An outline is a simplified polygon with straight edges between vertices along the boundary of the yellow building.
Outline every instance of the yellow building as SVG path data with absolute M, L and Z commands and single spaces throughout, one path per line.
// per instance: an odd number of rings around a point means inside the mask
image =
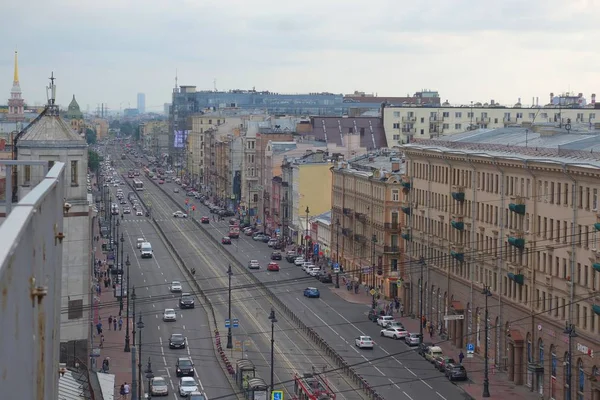
M 570 108 L 580 98 L 572 96 L 561 96 L 559 102 L 570 107 L 561 107 L 551 104 L 541 107 L 524 107 L 519 102 L 512 107 L 504 107 L 492 102 L 488 104 L 475 103 L 471 105 L 453 106 L 446 102 L 440 107 L 426 107 L 413 105 L 391 106 L 383 108 L 383 116 L 384 126 L 388 147 L 392 147 L 418 139 L 426 139 L 455 134 L 480 128 L 491 129 L 513 126 L 521 126 L 526 127 L 534 123 L 553 123 L 565 125 L 569 120 L 573 123 L 585 123 L 592 127 L 596 126 L 597 116 L 600 120 L 600 109 L 595 109 L 593 104 L 586 107 Z
M 404 215 L 401 207 L 404 194 L 404 184 L 401 177 L 403 166 L 398 154 L 391 152 L 381 152 L 361 156 L 346 162 L 339 162 L 331 170 L 333 181 L 332 193 L 331 246 L 333 259 L 341 264 L 346 274 L 353 277 L 355 282 L 373 287 L 386 297 L 403 299 L 405 295 L 402 283 L 406 276 L 406 269 L 402 262 L 404 243 L 401 231 L 404 225 Z
M 90 124 L 92 128 L 96 132 L 96 136 L 97 140 L 100 140 L 105 138 L 108 136 L 109 124 L 107 120 L 103 119 L 94 119 Z

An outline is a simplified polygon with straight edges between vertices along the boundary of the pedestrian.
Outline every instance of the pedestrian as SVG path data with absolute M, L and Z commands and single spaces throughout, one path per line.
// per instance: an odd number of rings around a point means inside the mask
M 402 304 L 400 304 L 400 316 L 403 317 L 404 315 L 404 308 Z
M 108 329 L 111 330 L 111 326 L 113 323 L 113 318 L 111 314 L 108 319 Z
M 102 371 L 103 373 L 107 373 L 109 370 L 109 362 L 110 358 L 108 357 L 107 357 L 103 360 L 102 367 Z
M 123 330 L 122 329 L 123 321 L 121 317 L 120 316 L 118 321 L 119 331 Z
M 124 399 L 127 399 L 130 392 L 130 387 L 128 383 L 126 381 L 124 384 L 124 389 L 125 395 Z
M 102 323 L 100 319 L 99 318 L 97 325 L 96 323 L 97 333 L 98 335 L 102 334 Z
M 434 338 L 433 337 L 434 331 L 433 325 L 431 323 L 429 327 L 429 331 L 430 339 Z
M 458 357 L 459 359 L 459 363 L 462 364 L 464 358 L 464 354 L 463 354 L 462 350 L 461 350 Z
M 102 333 L 100 336 L 100 341 L 99 348 L 103 348 L 104 340 L 104 336 Z
M 126 398 L 125 395 L 125 387 L 123 383 L 120 387 L 120 392 L 119 390 L 121 400 L 122 400 Z
M 113 330 L 116 331 L 117 329 L 117 320 L 116 316 L 113 320 Z

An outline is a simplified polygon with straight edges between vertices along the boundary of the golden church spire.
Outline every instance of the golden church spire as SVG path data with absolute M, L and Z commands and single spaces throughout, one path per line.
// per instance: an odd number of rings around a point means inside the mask
M 18 65 L 18 55 L 17 51 L 15 51 L 14 64 L 14 82 L 19 82 Z

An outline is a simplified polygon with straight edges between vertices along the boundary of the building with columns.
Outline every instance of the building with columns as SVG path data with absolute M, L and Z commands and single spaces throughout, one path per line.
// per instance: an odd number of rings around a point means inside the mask
M 7 121 L 10 122 L 21 122 L 25 121 L 25 116 L 24 112 L 25 104 L 24 100 L 22 97 L 22 93 L 19 81 L 18 62 L 18 54 L 15 50 L 14 61 L 14 72 L 13 83 L 8 104 L 9 110 L 8 108 Z
M 508 373 L 509 379 L 517 385 L 526 385 L 545 399 L 600 399 L 599 372 L 600 363 L 593 357 L 600 345 L 600 272 L 598 192 L 600 188 L 600 140 L 596 132 L 574 125 L 569 132 L 553 124 L 532 127 L 474 131 L 434 140 L 423 140 L 402 146 L 406 161 L 406 173 L 403 179 L 409 189 L 401 209 L 407 211 L 406 226 L 401 233 L 408 238 L 403 262 L 409 272 L 406 281 L 409 294 L 404 310 L 416 315 L 423 309 L 423 314 L 435 327 L 444 326 L 457 351 L 472 342 L 476 352 L 483 354 L 487 342 L 490 362 Z M 507 146 L 522 139 L 527 134 L 529 146 Z M 488 341 L 485 336 L 486 323 L 489 328 Z M 483 295 L 485 288 L 491 295 Z

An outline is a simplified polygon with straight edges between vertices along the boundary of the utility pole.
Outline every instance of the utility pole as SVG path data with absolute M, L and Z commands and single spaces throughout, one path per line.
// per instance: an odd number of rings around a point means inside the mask
M 123 296 L 124 298 L 124 273 L 123 266 L 119 264 L 122 263 L 122 259 L 123 247 L 124 241 L 123 234 L 121 234 L 121 243 L 119 243 L 118 231 L 120 224 L 119 220 L 117 218 L 117 233 L 115 237 L 116 249 L 115 254 L 116 252 L 117 281 L 120 279 L 120 285 L 119 308 L 119 315 L 121 318 L 124 305 Z M 121 256 L 119 259 L 119 247 L 121 247 Z
M 340 288 L 339 281 L 340 262 L 339 251 L 339 234 L 340 222 L 338 217 L 335 224 L 336 226 L 336 261 L 337 265 L 336 274 L 335 288 Z
M 578 337 L 578 335 L 575 330 L 575 325 L 566 321 L 565 326 L 564 333 L 568 335 L 569 340 L 568 343 L 567 364 L 566 379 L 568 387 L 565 400 L 573 400 L 572 392 L 573 394 L 572 358 L 573 342 L 573 338 Z
M 130 352 L 130 344 L 129 323 L 129 313 L 130 305 L 129 298 L 130 300 L 129 289 L 129 272 L 131 263 L 130 262 L 129 258 L 129 254 L 127 254 L 126 267 L 127 265 L 127 299 L 126 322 L 126 326 L 125 345 L 124 352 Z
M 140 315 L 137 323 L 138 333 L 138 390 L 138 400 L 142 400 L 142 387 L 143 383 L 142 378 L 142 366 L 141 362 L 142 356 L 142 330 L 144 327 L 144 323 L 142 320 L 142 315 Z
M 375 310 L 377 306 L 377 302 L 376 297 L 377 292 L 375 289 L 376 285 L 375 284 L 375 245 L 377 242 L 377 238 L 375 234 L 373 234 L 372 237 L 372 253 L 371 260 L 372 288 L 373 292 L 372 297 L 372 309 Z
M 485 336 L 484 359 L 484 374 L 483 389 L 482 398 L 490 398 L 489 385 L 489 377 L 488 373 L 489 369 L 488 355 L 489 341 L 489 325 L 488 302 L 488 297 L 492 296 L 489 285 L 484 285 L 482 293 L 485 297 Z
M 309 261 L 309 250 L 308 241 L 309 235 L 308 231 L 309 225 L 309 207 L 307 206 L 305 211 L 306 215 L 306 225 L 304 243 L 306 248 L 305 249 L 305 261 Z
M 232 349 L 233 348 L 232 341 L 232 329 L 231 324 L 232 326 L 231 311 L 231 282 L 233 273 L 232 272 L 232 268 L 230 264 L 229 264 L 227 273 L 228 275 L 228 317 L 230 322 L 229 324 L 227 336 L 227 344 L 226 348 L 228 349 Z
M 423 342 L 423 269 L 425 262 L 424 256 L 421 256 L 419 262 L 420 266 L 419 297 L 419 332 L 420 334 L 419 341 L 421 345 Z
M 269 316 L 269 320 L 271 320 L 271 355 L 270 378 L 270 387 L 271 393 L 273 393 L 274 387 L 274 332 L 274 325 L 277 321 L 274 309 L 272 308 Z
M 151 381 L 154 376 L 152 369 L 151 361 L 151 357 L 148 358 L 147 367 L 145 373 L 148 380 L 148 386 L 147 399 L 151 399 Z
M 135 313 L 136 295 L 135 290 L 135 286 L 133 286 L 132 289 L 132 293 L 131 297 L 132 301 L 132 320 L 134 323 L 132 327 L 132 344 L 135 348 L 136 342 L 136 329 L 135 318 L 136 314 Z

